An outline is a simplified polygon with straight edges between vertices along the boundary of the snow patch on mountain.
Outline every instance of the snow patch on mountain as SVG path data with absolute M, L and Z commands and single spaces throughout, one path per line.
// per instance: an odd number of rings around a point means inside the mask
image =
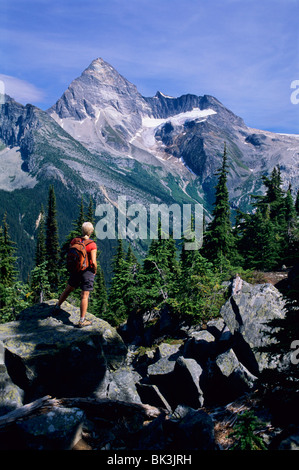
M 31 176 L 26 172 L 22 170 L 22 166 L 23 162 L 20 151 L 19 147 L 12 148 L 6 148 L 0 151 L 0 189 L 7 191 L 14 191 L 15 189 L 28 188 L 33 188 L 37 183 L 36 178 Z
M 214 110 L 210 109 L 202 110 L 198 108 L 194 108 L 190 111 L 185 112 L 166 118 L 155 118 L 147 116 L 142 116 L 142 126 L 130 140 L 130 144 L 151 151 L 155 151 L 157 156 L 161 158 L 161 142 L 158 146 L 155 136 L 156 132 L 159 127 L 169 123 L 173 126 L 182 126 L 188 121 L 205 121 L 209 115 L 217 114 Z
M 214 110 L 208 109 L 202 110 L 198 108 L 193 108 L 191 111 L 185 112 L 172 116 L 168 118 L 161 119 L 148 117 L 142 117 L 142 127 L 152 127 L 156 128 L 162 124 L 169 122 L 173 125 L 183 125 L 187 121 L 196 120 L 200 119 L 205 118 L 210 115 L 217 114 Z

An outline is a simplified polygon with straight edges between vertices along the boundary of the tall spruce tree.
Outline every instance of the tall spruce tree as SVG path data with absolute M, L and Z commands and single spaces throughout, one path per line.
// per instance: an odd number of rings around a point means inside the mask
M 15 244 L 12 240 L 9 233 L 9 227 L 7 221 L 7 216 L 5 212 L 2 224 L 0 227 L 0 323 L 14 320 L 18 313 L 29 305 L 27 286 L 18 280 L 19 274 L 16 267 L 16 263 L 17 259 L 15 253 L 16 253 Z
M 115 325 L 120 323 L 127 318 L 127 310 L 126 305 L 124 300 L 124 296 L 127 284 L 128 266 L 126 262 L 122 239 L 118 239 L 118 242 L 116 254 L 113 260 L 113 274 L 109 291 L 109 311 L 107 314 L 108 319 Z
M 299 188 L 296 195 L 295 206 L 295 207 L 298 217 L 299 215 Z
M 238 248 L 243 257 L 243 261 L 244 267 L 265 270 L 275 269 L 284 264 L 292 264 L 298 256 L 298 220 L 290 186 L 286 192 L 282 189 L 283 183 L 279 167 L 275 167 L 271 173 L 270 177 L 263 176 L 262 179 L 266 189 L 264 195 L 252 195 L 252 202 L 253 209 L 251 214 L 243 214 L 239 213 L 238 220 L 236 224 L 237 228 Z
M 45 231 L 45 218 L 44 209 L 42 205 L 41 207 L 37 236 L 35 259 L 35 266 L 31 273 L 31 279 L 30 286 L 33 298 L 34 303 L 38 302 L 42 302 L 50 297 L 50 293 L 51 289 L 48 277 L 48 263 L 46 259 Z
M 94 210 L 94 206 L 92 198 L 90 197 L 89 203 L 87 211 L 87 214 L 86 221 L 90 222 L 95 228 L 95 221 Z M 94 239 L 94 241 L 97 237 L 96 236 L 95 230 L 94 230 L 90 238 Z
M 187 238 L 183 237 L 183 243 L 180 258 L 180 267 L 175 294 L 171 300 L 171 304 L 175 313 L 190 323 L 198 323 L 206 321 L 219 314 L 220 308 L 224 300 L 223 291 L 220 287 L 222 280 L 219 275 L 215 271 L 212 264 L 201 254 L 199 248 L 191 250 L 185 250 L 185 242 L 191 240 L 189 235 Z M 192 219 L 189 231 L 193 232 L 193 225 L 194 221 Z
M 39 216 L 39 222 L 37 234 L 36 250 L 35 255 L 35 265 L 38 266 L 45 262 L 46 260 L 46 255 L 45 234 L 45 217 L 43 205 L 41 205 L 41 210 Z
M 74 230 L 73 232 L 74 236 L 80 237 L 82 233 L 82 224 L 85 222 L 84 205 L 83 197 L 81 197 L 81 201 L 79 207 L 79 213 L 77 218 L 75 222 L 74 223 Z
M 139 295 L 139 302 L 140 306 L 143 311 L 150 310 L 154 308 L 158 309 L 168 302 L 169 298 L 173 298 L 176 287 L 176 283 L 179 267 L 176 254 L 176 247 L 175 242 L 171 234 L 169 236 L 162 233 L 161 228 L 161 222 L 159 219 L 158 224 L 158 238 L 152 240 L 149 250 L 138 275 Z
M 269 207 L 263 214 L 261 209 L 257 209 L 253 214 L 245 215 L 243 222 L 240 223 L 241 227 L 240 231 L 241 233 L 238 243 L 238 248 L 240 253 L 243 257 L 243 261 L 245 269 L 272 270 L 277 265 L 278 259 L 278 244 L 274 225 L 270 218 L 270 210 Z
M 204 235 L 204 239 L 202 251 L 203 255 L 217 267 L 221 271 L 234 259 L 235 253 L 235 245 L 230 218 L 231 214 L 230 212 L 229 197 L 227 186 L 228 161 L 226 145 L 225 143 L 222 165 L 215 174 L 218 176 L 218 182 L 216 188 L 214 207 L 212 214 L 213 218 L 211 222 L 209 223 Z
M 2 225 L 0 233 L 1 238 L 0 245 L 0 281 L 2 285 L 7 286 L 12 286 L 15 282 L 17 277 L 16 262 L 16 257 L 15 255 L 16 251 L 14 242 L 11 239 L 9 232 L 9 227 L 7 221 L 7 214 L 5 213 L 3 218 Z
M 268 209 L 270 206 L 270 216 L 271 220 L 275 222 L 279 221 L 284 214 L 284 192 L 282 189 L 282 181 L 280 167 L 278 166 L 273 168 L 270 178 L 264 175 L 262 177 L 262 181 L 266 189 L 265 195 L 259 196 L 254 196 L 254 199 L 256 199 L 256 207 L 260 209 L 263 215 Z
M 46 221 L 46 259 L 47 263 L 48 275 L 49 280 L 52 291 L 56 291 L 58 287 L 59 277 L 59 267 L 60 251 L 58 235 L 57 213 L 56 206 L 56 198 L 54 188 L 52 185 L 49 188 L 48 205 L 48 209 Z
M 299 258 L 299 217 L 297 214 L 294 199 L 293 201 L 292 190 L 291 185 L 290 184 L 284 199 L 284 218 L 281 224 L 281 242 L 282 262 L 287 265 L 291 266 L 297 262 Z
M 95 277 L 94 288 L 92 295 L 89 302 L 89 311 L 94 315 L 103 319 L 107 319 L 108 305 L 108 295 L 104 275 L 102 268 L 98 265 L 97 273 Z

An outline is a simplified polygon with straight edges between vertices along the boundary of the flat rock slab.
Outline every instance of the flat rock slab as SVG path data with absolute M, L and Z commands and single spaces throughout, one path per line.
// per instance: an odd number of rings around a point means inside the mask
M 8 372 L 13 381 L 30 395 L 30 399 L 46 394 L 57 396 L 85 396 L 96 391 L 103 379 L 107 370 L 114 370 L 124 364 L 127 352 L 127 348 L 115 329 L 107 322 L 88 313 L 86 317 L 92 321 L 92 325 L 81 329 L 77 327 L 79 319 L 79 309 L 66 302 L 63 304 L 63 308 L 54 312 L 54 305 L 57 301 L 49 301 L 24 310 L 15 321 L 0 325 L 0 339 L 5 351 L 5 361 Z

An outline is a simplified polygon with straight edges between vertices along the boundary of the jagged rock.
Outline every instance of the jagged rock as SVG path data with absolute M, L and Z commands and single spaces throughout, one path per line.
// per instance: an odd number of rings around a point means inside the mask
M 7 369 L 5 365 L 0 363 L 0 415 L 6 414 L 8 412 L 23 405 L 24 395 L 23 390 L 15 384 L 13 382 L 8 374 Z
M 240 361 L 253 375 L 257 375 L 265 368 L 272 366 L 269 362 L 269 356 L 265 353 L 259 352 L 257 348 L 270 344 L 272 340 L 268 334 L 270 330 L 266 323 L 276 318 L 284 318 L 285 314 L 284 309 L 285 304 L 281 294 L 273 285 L 267 284 L 251 285 L 243 281 L 236 292 L 233 290 L 230 298 L 221 309 L 221 315 L 233 337 L 233 348 Z
M 248 391 L 253 388 L 257 381 L 257 377 L 253 376 L 238 360 L 233 350 L 231 349 L 216 357 L 216 364 L 219 370 L 224 377 L 230 378 L 231 381 L 230 388 L 236 392 L 240 395 Z
M 298 299 L 299 295 L 299 263 L 295 264 L 288 274 L 288 278 L 287 280 L 289 289 L 291 290 L 291 293 L 293 297 Z
M 232 401 L 238 397 L 255 389 L 257 382 L 257 378 L 246 369 L 239 361 L 236 355 L 232 349 L 229 349 L 218 355 L 213 359 L 209 359 L 206 363 L 200 378 L 200 386 L 203 394 L 205 406 L 210 406 L 223 405 Z
M 207 331 L 212 334 L 215 338 L 215 339 L 219 339 L 221 335 L 224 331 L 226 328 L 225 322 L 224 322 L 223 318 L 217 318 L 219 319 L 211 320 L 208 322 L 207 323 Z
M 174 370 L 176 360 L 180 356 L 180 352 L 181 344 L 175 344 L 161 343 L 157 348 L 154 358 L 156 361 L 148 366 L 148 376 L 159 375 L 163 375 L 168 374 Z
M 195 410 L 189 407 L 179 405 L 176 409 L 171 417 L 170 417 L 168 426 L 173 436 L 173 448 L 177 450 L 216 450 L 217 448 L 215 443 L 214 428 L 214 424 L 212 418 L 207 413 L 202 410 Z
M 18 438 L 21 442 L 21 447 L 30 450 L 71 450 L 77 442 L 81 439 L 82 431 L 82 427 L 84 419 L 84 412 L 77 408 L 68 408 L 58 407 L 46 413 L 27 418 L 17 423 L 18 433 Z
M 172 343 L 174 344 L 167 343 L 163 343 L 159 344 L 155 352 L 155 357 L 159 359 L 166 357 L 168 357 L 170 361 L 171 360 L 175 360 L 177 358 L 182 345 L 179 341 L 178 343 Z
M 188 358 L 193 358 L 202 365 L 206 362 L 208 358 L 215 356 L 216 352 L 216 348 L 215 337 L 210 333 L 206 330 L 202 330 L 200 331 L 196 331 L 190 334 L 190 339 L 185 343 L 184 350 L 184 356 Z
M 156 362 L 148 366 L 148 373 L 149 377 L 153 378 L 154 376 L 158 376 L 170 374 L 174 370 L 175 364 L 175 360 L 171 360 L 167 357 L 162 358 Z
M 278 450 L 299 450 L 299 429 L 297 429 L 297 432 L 282 440 L 279 446 L 278 445 Z
M 134 450 L 161 451 L 166 448 L 167 440 L 167 436 L 164 430 L 165 422 L 165 416 L 161 415 L 153 421 L 147 424 L 135 438 L 135 441 L 133 447 Z
M 141 401 L 136 388 L 136 382 L 137 380 L 132 371 L 128 366 L 125 365 L 118 368 L 114 371 L 106 371 L 105 377 L 95 393 L 96 398 L 107 398 L 113 400 L 119 400 L 127 402 L 136 403 L 141 403 Z
M 200 378 L 202 373 L 202 369 L 200 365 L 193 359 L 180 356 L 177 360 L 175 365 L 174 374 L 174 380 L 176 384 L 175 389 L 176 402 L 196 409 L 202 407 L 204 402 L 203 393 L 200 387 Z
M 25 310 L 19 315 L 18 320 L 0 325 L 0 339 L 4 345 L 6 366 L 11 379 L 27 394 L 27 400 L 48 394 L 55 396 L 92 396 L 101 384 L 107 371 L 114 370 L 125 364 L 127 349 L 121 338 L 113 327 L 101 319 L 88 315 L 92 320 L 92 325 L 82 329 L 77 328 L 79 317 L 79 309 L 65 302 L 61 310 L 53 316 L 53 306 L 56 301 L 49 301 Z
M 24 394 L 22 390 L 15 384 L 14 384 L 9 375 L 6 366 L 5 367 L 4 348 L 3 344 L 0 340 L 0 415 L 6 414 L 8 412 L 20 406 L 23 404 Z

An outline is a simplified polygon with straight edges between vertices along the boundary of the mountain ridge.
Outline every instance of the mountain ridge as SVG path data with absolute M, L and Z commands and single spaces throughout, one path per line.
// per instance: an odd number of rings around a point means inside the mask
M 271 172 L 274 166 L 281 162 L 284 179 L 297 189 L 299 169 L 296 159 L 299 154 L 298 136 L 282 135 L 247 127 L 243 119 L 228 109 L 215 97 L 208 95 L 199 96 L 191 94 L 186 94 L 179 97 L 170 97 L 158 91 L 154 97 L 144 97 L 138 92 L 137 88 L 123 77 L 109 64 L 102 59 L 96 59 L 69 87 L 56 104 L 47 111 L 68 132 L 90 150 L 94 152 L 107 152 L 115 156 L 126 158 L 134 158 L 142 163 L 149 161 L 153 164 L 160 165 L 166 162 L 168 171 L 183 172 L 184 166 L 198 177 L 201 183 L 206 187 L 214 183 L 212 175 L 219 166 L 225 140 L 235 166 L 239 177 L 251 180 L 251 173 L 256 173 L 258 178 L 263 173 Z M 237 184 L 232 174 L 228 184 L 231 193 Z M 186 120 L 173 123 L 174 117 L 186 113 Z M 72 116 L 64 117 L 64 109 L 71 105 Z M 92 89 L 85 88 L 87 75 L 92 82 Z M 198 108 L 198 115 L 188 116 L 188 114 Z M 232 197 L 239 198 L 238 190 Z M 153 119 L 160 120 L 155 127 Z M 202 111 L 212 111 L 205 116 Z M 70 94 L 72 99 L 68 101 Z
M 40 202 L 45 208 L 49 184 L 56 184 L 63 228 L 61 237 L 67 232 L 82 196 L 87 200 L 92 197 L 95 205 L 112 201 L 117 207 L 118 196 L 126 195 L 128 203 L 140 203 L 148 207 L 150 203 L 167 204 L 201 203 L 209 220 L 213 207 L 216 179 L 215 172 L 220 167 L 225 141 L 227 146 L 229 167 L 228 186 L 232 208 L 250 209 L 250 195 L 264 192 L 260 176 L 269 174 L 279 164 L 286 189 L 290 183 L 295 192 L 299 187 L 299 136 L 277 134 L 247 127 L 242 118 L 236 115 L 213 96 L 207 95 L 200 96 L 188 94 L 173 98 L 158 91 L 154 97 L 143 97 L 133 85 L 102 59 L 96 59 L 73 81 L 65 92 L 52 107 L 44 111 L 30 104 L 24 106 L 7 96 L 0 108 L 0 216 L 8 211 L 8 222 L 13 228 L 17 241 L 25 239 L 33 251 L 36 232 L 36 224 L 40 211 Z

